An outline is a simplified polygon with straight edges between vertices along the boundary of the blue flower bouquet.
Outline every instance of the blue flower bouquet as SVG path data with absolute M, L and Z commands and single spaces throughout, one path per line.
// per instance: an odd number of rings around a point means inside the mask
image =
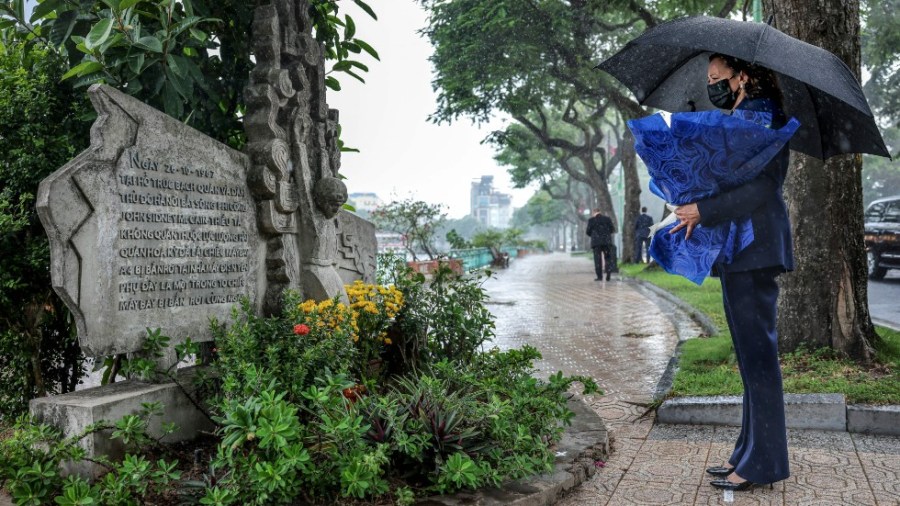
M 646 165 L 651 178 L 649 189 L 671 205 L 684 205 L 713 196 L 746 183 L 759 175 L 768 163 L 788 142 L 801 124 L 793 117 L 780 129 L 771 129 L 772 113 L 737 110 L 730 115 L 715 111 L 677 113 L 670 115 L 668 123 L 661 113 L 629 121 L 628 125 L 635 137 L 635 150 Z M 747 218 L 711 227 L 697 226 L 687 241 L 685 228 L 675 234 L 668 234 L 678 223 L 663 223 L 653 234 L 649 253 L 667 272 L 680 275 L 700 285 L 709 273 L 713 264 L 718 261 L 728 263 L 753 240 L 752 222 Z

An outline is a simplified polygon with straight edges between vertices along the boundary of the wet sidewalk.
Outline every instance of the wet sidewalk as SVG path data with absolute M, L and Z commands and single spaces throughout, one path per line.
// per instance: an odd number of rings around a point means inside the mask
M 732 498 L 710 486 L 704 468 L 722 463 L 730 454 L 739 429 L 730 427 L 657 425 L 647 407 L 678 340 L 699 335 L 700 329 L 671 305 L 634 285 L 615 278 L 609 282 L 596 282 L 591 261 L 560 253 L 519 258 L 484 285 L 491 296 L 489 307 L 497 318 L 495 343 L 502 348 L 531 344 L 542 352 L 538 375 L 544 377 L 561 369 L 566 374 L 592 375 L 607 395 L 584 399 L 603 419 L 610 432 L 612 454 L 604 469 L 557 504 L 566 506 L 603 505 L 751 504 L 756 505 L 900 505 L 900 438 L 810 430 L 789 430 L 791 477 L 773 488 L 734 493 Z

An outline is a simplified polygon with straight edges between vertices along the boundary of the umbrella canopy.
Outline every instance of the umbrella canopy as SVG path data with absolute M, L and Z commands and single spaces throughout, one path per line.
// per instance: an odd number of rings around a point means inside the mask
M 701 16 L 679 19 L 661 24 L 648 30 L 597 67 L 611 74 L 631 90 L 640 104 L 674 112 L 706 110 L 715 108 L 708 99 L 706 78 L 709 54 L 722 53 L 771 69 L 776 72 L 784 98 L 785 113 L 798 119 L 801 125 L 790 144 L 791 149 L 822 159 L 844 153 L 868 153 L 890 157 L 859 83 L 847 65 L 832 53 L 789 36 L 765 24 Z

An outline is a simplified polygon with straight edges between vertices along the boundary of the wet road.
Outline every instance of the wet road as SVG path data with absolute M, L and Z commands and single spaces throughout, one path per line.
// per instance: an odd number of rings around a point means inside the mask
M 884 279 L 879 281 L 869 280 L 868 289 L 868 294 L 869 306 L 872 319 L 877 324 L 888 326 L 900 331 L 900 270 L 890 270 Z

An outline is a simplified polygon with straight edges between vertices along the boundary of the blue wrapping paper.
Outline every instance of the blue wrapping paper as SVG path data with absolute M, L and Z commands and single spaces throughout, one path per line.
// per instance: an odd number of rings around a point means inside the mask
M 793 117 L 780 129 L 771 129 L 772 113 L 738 110 L 729 115 L 715 111 L 676 113 L 671 115 L 670 124 L 659 114 L 627 122 L 635 138 L 635 150 L 646 165 L 651 178 L 649 189 L 672 205 L 689 204 L 737 187 L 757 177 L 769 162 L 789 141 L 801 124 Z M 685 241 L 686 229 L 670 234 L 676 223 L 658 229 L 652 238 L 649 253 L 667 272 L 683 276 L 699 286 L 709 274 L 712 266 L 717 260 L 729 264 L 737 254 L 753 241 L 752 223 L 748 217 L 711 227 L 698 226 L 693 230 L 690 240 Z

